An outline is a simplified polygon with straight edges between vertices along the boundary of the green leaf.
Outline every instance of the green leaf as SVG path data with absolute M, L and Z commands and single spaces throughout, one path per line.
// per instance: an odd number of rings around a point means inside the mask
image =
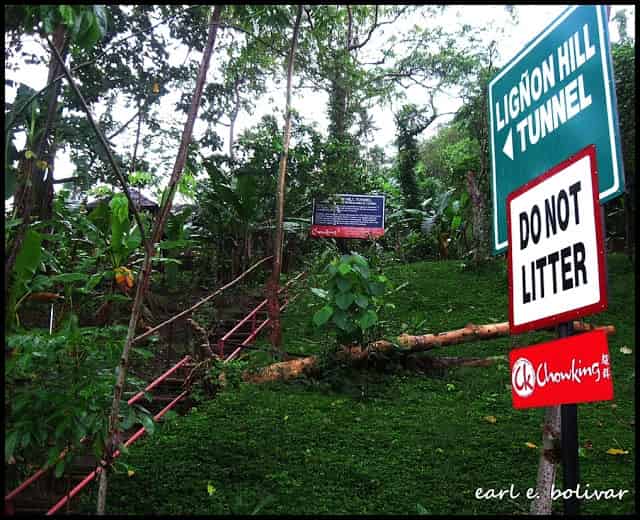
M 45 466 L 49 466 L 53 464 L 57 459 L 60 453 L 60 451 L 57 446 L 53 446 L 48 450 L 46 464 L 45 462 Z
M 341 277 L 337 277 L 335 281 L 336 284 L 341 292 L 345 292 L 349 290 L 352 286 L 353 282 L 349 278 Z
M 5 462 L 9 460 L 12 456 L 14 452 L 18 439 L 18 432 L 12 431 L 5 439 Z
M 338 265 L 337 269 L 340 274 L 344 276 L 351 272 L 352 272 L 352 267 L 347 263 L 342 262 Z
M 65 273 L 57 275 L 51 277 L 51 281 L 62 283 L 68 283 L 80 281 L 86 281 L 89 279 L 89 275 L 84 273 Z
M 370 275 L 370 272 L 368 266 L 355 265 L 354 264 L 353 269 L 361 275 L 364 279 L 368 279 Z
M 74 25 L 74 15 L 73 8 L 68 5 L 59 5 L 58 9 L 61 15 L 65 25 L 70 28 Z
M 102 272 L 103 273 L 98 273 L 91 275 L 84 288 L 88 291 L 90 291 L 94 289 L 100 282 L 102 280 L 106 273 Z
M 109 208 L 106 202 L 100 202 L 88 215 L 89 220 L 94 224 L 97 229 L 105 235 L 109 232 Z
M 151 351 L 141 348 L 137 347 L 133 347 L 133 351 L 138 354 L 144 359 L 149 359 L 153 357 L 154 355 Z
M 141 422 L 148 434 L 152 435 L 155 429 L 155 424 L 151 417 L 149 415 L 143 414 L 139 417 Z
M 456 215 L 452 220 L 451 225 L 451 229 L 453 230 L 457 230 L 459 227 L 461 223 L 462 219 L 459 215 Z
M 333 307 L 326 305 L 314 314 L 313 318 L 313 322 L 316 326 L 320 326 L 326 323 L 332 315 L 334 311 Z
M 335 297 L 335 301 L 338 307 L 343 310 L 347 310 L 354 300 L 354 295 L 350 292 L 340 292 Z
M 55 478 L 59 478 L 63 475 L 65 467 L 65 459 L 62 459 L 56 463 L 55 470 Z
M 369 299 L 364 295 L 362 294 L 358 294 L 355 299 L 356 304 L 363 309 L 367 307 L 369 303 Z
M 126 302 L 131 301 L 131 298 L 122 294 L 112 293 L 114 294 L 109 294 L 104 297 L 104 300 L 107 301 L 122 302 Z
M 142 237 L 139 228 L 136 223 L 126 236 L 125 241 L 125 245 L 127 250 L 129 255 L 130 254 L 141 245 L 142 241 Z
M 124 419 L 121 424 L 121 428 L 124 430 L 128 430 L 130 428 L 135 424 L 136 418 L 134 410 L 132 408 L 128 408 L 128 410 Z
M 113 196 L 109 204 L 112 213 L 112 217 L 115 217 L 116 220 L 122 223 L 128 220 L 128 200 L 124 194 L 119 193 Z
M 41 246 L 42 240 L 42 235 L 34 230 L 30 229 L 26 232 L 23 242 L 22 248 L 16 258 L 14 269 L 18 283 L 25 282 L 34 275 L 40 263 L 42 252 Z
M 383 283 L 377 282 L 370 282 L 368 285 L 369 293 L 374 296 L 380 296 L 384 294 L 385 290 L 385 286 Z
M 316 288 L 311 288 L 311 292 L 317 296 L 323 299 L 327 300 L 328 298 L 328 291 L 322 289 Z
M 362 329 L 365 330 L 379 322 L 376 312 L 372 310 L 368 310 L 356 320 Z
M 348 314 L 341 310 L 339 310 L 334 313 L 332 320 L 339 328 L 348 332 L 349 332 L 352 327 L 349 327 L 350 324 L 348 318 Z
M 189 241 L 185 240 L 163 240 L 158 245 L 160 249 L 167 250 L 179 249 L 183 248 L 189 244 Z
M 351 258 L 354 264 L 359 266 L 360 267 L 367 268 L 368 270 L 368 264 L 366 259 L 361 255 L 357 253 L 352 253 Z

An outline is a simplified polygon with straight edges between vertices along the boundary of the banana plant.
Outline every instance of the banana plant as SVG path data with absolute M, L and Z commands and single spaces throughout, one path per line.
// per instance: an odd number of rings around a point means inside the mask
M 36 273 L 40 265 L 42 256 L 42 235 L 35 230 L 29 229 L 26 233 L 23 242 L 22 248 L 18 254 L 13 269 L 12 282 L 6 309 L 5 320 L 5 324 L 10 331 L 15 325 L 19 325 L 19 319 L 17 313 L 19 306 L 30 293 L 33 292 L 33 284 Z
M 132 256 L 140 247 L 142 243 L 142 238 L 140 230 L 136 222 L 132 224 L 129 219 L 128 202 L 124 194 L 115 194 L 108 204 L 102 202 L 89 214 L 88 218 L 92 222 L 96 237 L 105 246 L 101 248 L 110 260 L 111 270 L 96 274 L 101 278 L 92 280 L 93 287 L 105 276 L 110 272 L 117 284 L 126 294 L 134 282 L 132 270 L 127 265 L 131 263 Z

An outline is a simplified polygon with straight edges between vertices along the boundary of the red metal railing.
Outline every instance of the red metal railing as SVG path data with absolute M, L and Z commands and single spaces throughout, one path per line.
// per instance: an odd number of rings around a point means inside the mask
M 145 392 L 148 392 L 163 381 L 170 375 L 176 371 L 179 368 L 189 361 L 192 358 L 188 355 L 187 355 L 173 367 L 167 371 L 150 384 L 143 390 L 139 392 L 127 401 L 127 405 L 131 405 L 143 397 Z
M 5 496 L 5 502 L 4 513 L 11 516 L 15 511 L 13 501 L 17 496 L 43 476 L 56 465 L 55 464 L 67 456 L 70 450 L 64 449 L 60 454 L 54 463 L 40 469 L 16 488 Z M 174 366 L 156 379 L 143 390 L 127 401 L 130 406 L 144 396 L 144 393 L 150 391 L 191 359 L 191 356 L 187 355 Z M 139 438 L 141 434 L 139 429 L 133 437 Z M 128 446 L 127 442 L 132 441 L 130 439 L 124 444 Z M 144 433 L 144 428 L 141 429 Z M 75 489 L 81 484 L 78 484 Z
M 225 341 L 247 321 L 251 319 L 251 333 L 224 361 L 225 363 L 237 356 L 241 349 L 249 344 L 269 322 L 268 318 L 256 325 L 256 313 L 269 301 L 265 299 L 236 325 L 220 339 L 218 343 L 222 358 Z M 5 515 L 12 515 L 15 511 L 13 499 L 54 467 L 55 463 L 42 468 L 5 496 L 5 502 L 4 511 Z M 52 507 L 46 512 L 47 516 L 55 513 L 77 494 L 102 471 L 102 467 L 97 467 Z M 144 389 L 129 399 L 127 402 L 130 406 L 143 397 L 145 392 L 149 392 L 191 359 L 191 356 L 187 355 L 175 365 L 157 378 Z M 153 417 L 154 422 L 158 420 L 189 393 L 186 389 Z M 146 429 L 142 427 L 123 444 L 128 447 L 140 438 L 145 433 Z M 306 273 L 302 272 L 287 283 L 278 291 L 278 295 Z M 69 452 L 65 449 L 58 457 L 57 462 L 67 456 Z M 289 303 L 286 299 L 280 310 L 284 310 Z M 112 456 L 117 457 L 122 453 L 117 449 Z
M 102 471 L 102 467 L 98 467 L 90 473 L 77 485 L 51 508 L 47 511 L 46 515 L 52 515 L 58 511 L 72 498 L 76 495 Z M 158 421 L 164 414 L 172 408 L 183 398 L 188 394 L 188 391 L 184 391 L 179 395 L 157 414 L 153 418 L 154 421 Z M 144 427 L 141 427 L 135 434 L 123 444 L 128 447 L 141 437 L 146 431 Z M 113 455 L 113 458 L 117 458 L 121 454 L 120 450 L 116 450 Z
M 250 343 L 264 327 L 269 322 L 268 318 L 264 320 L 258 325 L 256 323 L 256 317 L 258 312 L 267 305 L 269 299 L 265 299 L 259 304 L 222 337 L 217 341 L 218 353 L 221 359 L 224 357 L 224 347 L 226 342 L 246 323 L 251 319 L 251 329 L 249 335 L 232 354 L 226 360 L 237 353 L 243 347 Z M 283 287 L 278 290 L 278 294 L 282 293 L 292 284 L 305 274 L 304 270 L 295 277 L 287 282 Z M 282 310 L 287 306 L 286 300 L 281 309 Z

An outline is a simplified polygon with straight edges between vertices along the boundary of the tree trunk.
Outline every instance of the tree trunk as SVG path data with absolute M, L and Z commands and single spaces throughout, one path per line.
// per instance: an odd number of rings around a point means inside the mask
M 36 213 L 44 218 L 50 217 L 51 201 L 46 203 L 47 198 L 52 198 L 53 191 L 51 183 L 48 190 L 43 181 L 44 171 L 38 168 L 35 161 L 43 159 L 50 137 L 51 129 L 57 108 L 57 100 L 60 90 L 59 82 L 51 88 L 48 100 L 47 115 L 42 135 L 32 151 L 37 159 L 26 159 L 22 161 L 19 169 L 21 173 L 19 182 L 14 195 L 14 216 L 22 219 L 22 223 L 18 227 L 14 238 L 10 246 L 6 248 L 5 273 L 5 301 L 9 300 L 11 276 L 17 255 L 21 249 L 23 240 L 30 223 L 31 215 L 34 209 L 34 203 L 36 203 Z M 53 33 L 54 44 L 61 54 L 66 54 L 66 31 L 61 23 Z M 57 76 L 59 66 L 54 55 L 51 57 L 48 74 L 49 82 Z M 46 213 L 41 206 L 50 210 Z M 5 314 L 5 324 L 8 318 Z M 44 200 L 44 205 L 40 202 Z
M 235 160 L 233 147 L 234 143 L 234 138 L 235 126 L 240 109 L 240 102 L 239 87 L 241 80 L 237 78 L 233 85 L 234 95 L 234 107 L 232 111 L 230 116 L 229 133 L 229 156 L 232 162 Z
M 508 323 L 499 323 L 479 326 L 471 324 L 464 328 L 435 335 L 415 336 L 401 335 L 397 339 L 405 348 L 398 351 L 394 344 L 385 340 L 379 340 L 364 346 L 343 347 L 337 353 L 337 358 L 342 361 L 357 365 L 364 363 L 373 354 L 390 354 L 395 351 L 402 354 L 410 354 L 423 351 L 433 347 L 493 338 L 509 334 L 509 328 Z M 248 382 L 259 383 L 280 380 L 285 380 L 316 372 L 319 360 L 316 355 L 302 358 L 276 363 L 260 369 L 254 373 L 247 372 L 243 374 L 243 379 Z M 416 365 L 422 368 L 445 368 L 457 366 L 488 366 L 494 362 L 496 358 L 469 358 L 436 357 L 418 361 Z M 575 321 L 574 330 L 585 331 L 599 329 L 604 329 L 609 334 L 615 333 L 615 328 L 611 326 L 595 326 Z M 556 431 L 551 428 L 550 432 Z
M 33 186 L 34 206 L 32 212 L 41 219 L 49 219 L 52 214 L 53 184 L 52 179 L 53 171 L 52 167 L 42 169 L 34 167 Z M 61 89 L 61 82 L 56 82 L 50 89 L 47 104 L 47 113 L 44 131 L 37 148 L 34 152 L 39 160 L 43 160 L 48 163 L 53 163 L 52 154 L 56 152 L 53 140 L 54 131 L 52 131 L 58 109 L 58 99 Z M 60 23 L 52 35 L 53 44 L 64 60 L 68 50 L 65 27 Z M 62 69 L 55 56 L 52 55 L 50 60 L 47 83 L 51 82 L 62 73 Z M 48 175 L 45 181 L 44 176 L 48 169 Z
M 549 515 L 552 513 L 552 505 L 551 488 L 555 481 L 557 469 L 557 465 L 560 459 L 561 417 L 560 406 L 553 406 L 545 409 L 543 432 L 543 450 L 540 457 L 537 480 L 536 493 L 536 498 L 531 502 L 530 514 Z
M 154 227 L 153 237 L 150 246 L 145 252 L 145 257 L 141 275 L 139 279 L 124 347 L 120 360 L 119 367 L 109 421 L 109 430 L 105 458 L 107 465 L 111 463 L 113 454 L 121 441 L 119 430 L 118 419 L 120 404 L 125 383 L 129 360 L 129 354 L 135 335 L 136 326 L 142 309 L 142 305 L 149 281 L 152 267 L 152 259 L 155 253 L 155 245 L 162 235 L 164 224 L 171 206 L 177 184 L 181 177 L 186 161 L 189 143 L 192 137 L 193 128 L 197 114 L 216 37 L 222 6 L 216 5 L 211 16 L 207 41 L 200 66 L 195 89 L 173 171 L 170 179 L 168 196 L 165 204 L 161 209 Z M 100 474 L 97 508 L 97 514 L 103 515 L 105 511 L 107 487 L 108 482 L 107 471 L 103 470 Z
M 280 350 L 281 342 L 280 309 L 278 298 L 278 291 L 282 262 L 283 236 L 284 202 L 288 153 L 290 138 L 291 116 L 291 96 L 293 69 L 295 58 L 295 53 L 303 5 L 299 4 L 295 21 L 291 45 L 288 58 L 287 73 L 286 110 L 283 145 L 283 150 L 279 166 L 278 185 L 276 195 L 276 225 L 273 244 L 273 252 L 274 258 L 272 274 L 267 285 L 268 311 L 271 327 L 270 340 L 274 353 Z
M 473 246 L 473 261 L 476 265 L 487 257 L 487 249 L 488 239 L 485 225 L 487 220 L 486 209 L 482 192 L 480 188 L 476 173 L 470 170 L 466 176 L 468 191 L 471 199 L 472 207 L 472 224 Z

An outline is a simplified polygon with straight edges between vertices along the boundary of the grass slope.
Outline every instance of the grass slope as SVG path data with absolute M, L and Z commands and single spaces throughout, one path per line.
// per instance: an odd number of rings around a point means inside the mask
M 413 374 L 360 374 L 341 388 L 324 383 L 300 381 L 288 384 L 248 385 L 221 393 L 213 401 L 203 402 L 187 416 L 169 421 L 153 435 L 135 445 L 124 460 L 135 472 L 130 478 L 123 471 L 110 480 L 108 504 L 109 512 L 183 514 L 253 513 L 370 513 L 527 513 L 526 489 L 534 487 L 540 451 L 525 446 L 528 441 L 540 445 L 543 409 L 513 410 L 511 403 L 508 358 L 488 368 L 461 368 L 436 377 Z M 579 405 L 579 445 L 591 444 L 580 459 L 581 482 L 591 489 L 629 490 L 622 500 L 583 501 L 581 513 L 629 513 L 635 510 L 634 458 L 635 310 L 634 271 L 625 256 L 609 256 L 609 309 L 589 321 L 616 325 L 617 334 L 609 339 L 615 395 L 615 401 Z M 506 321 L 508 308 L 505 265 L 496 263 L 479 272 L 463 271 L 457 262 L 426 262 L 387 269 L 386 274 L 397 286 L 408 280 L 409 286 L 394 295 L 395 310 L 387 317 L 385 331 L 388 337 L 401 332 L 439 332 L 461 327 L 470 322 Z M 286 350 L 312 352 L 324 338 L 309 325 L 311 298 L 302 297 L 284 315 Z M 481 356 L 506 355 L 510 348 L 553 339 L 553 333 L 537 333 L 439 349 L 443 355 Z M 512 483 L 518 499 L 476 500 L 476 488 L 508 489 Z M 605 453 L 611 447 L 630 451 L 618 457 Z M 634 350 L 632 356 L 621 353 L 623 345 Z M 494 424 L 485 419 L 488 415 L 497 418 Z M 562 511 L 560 499 L 553 506 Z

